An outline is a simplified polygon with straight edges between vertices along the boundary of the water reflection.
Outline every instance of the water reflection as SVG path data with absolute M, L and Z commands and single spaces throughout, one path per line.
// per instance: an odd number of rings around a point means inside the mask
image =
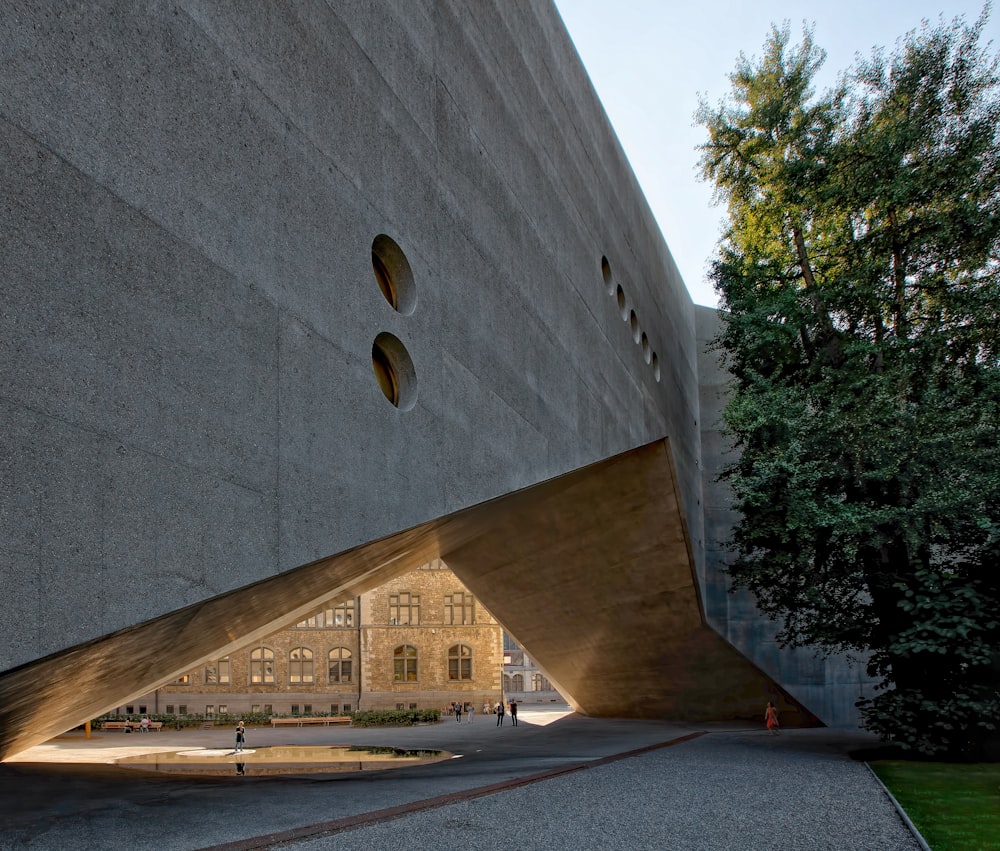
M 252 775 L 257 776 L 290 774 L 348 772 L 382 770 L 434 763 L 450 759 L 452 754 L 446 751 L 425 749 L 409 749 L 373 746 L 275 746 L 237 752 L 218 749 L 197 749 L 163 753 L 141 754 L 121 758 L 115 763 L 121 768 L 185 775 L 212 776 Z

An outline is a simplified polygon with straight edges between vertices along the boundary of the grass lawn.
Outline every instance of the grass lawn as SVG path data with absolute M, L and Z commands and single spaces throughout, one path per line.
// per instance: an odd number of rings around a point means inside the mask
M 1000 763 L 961 764 L 881 760 L 869 764 L 896 798 L 934 851 L 983 851 L 1000 848 Z

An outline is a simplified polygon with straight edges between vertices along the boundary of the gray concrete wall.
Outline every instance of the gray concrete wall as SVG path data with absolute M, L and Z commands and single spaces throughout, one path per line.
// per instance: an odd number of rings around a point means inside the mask
M 0 671 L 656 439 L 670 436 L 696 559 L 703 572 L 695 310 L 606 117 L 552 5 L 541 0 L 419 0 L 355 3 L 107 2 L 85 4 L 9 2 L 0 9 L 0 162 L 5 185 L 0 206 L 0 577 L 6 600 L 0 615 Z M 412 357 L 418 384 L 416 404 L 405 412 L 388 403 L 376 384 L 370 360 L 373 339 L 384 331 L 399 337 Z M 416 304 L 409 316 L 392 310 L 374 283 L 371 241 L 384 232 L 402 247 L 413 271 Z M 659 381 L 618 308 L 618 284 L 659 362 Z
M 826 723 L 837 726 L 857 726 L 860 716 L 854 704 L 859 696 L 871 696 L 874 683 L 869 678 L 862 663 L 852 663 L 843 655 L 820 657 L 810 648 L 781 648 L 775 637 L 781 625 L 767 619 L 757 608 L 752 594 L 744 588 L 732 591 L 725 571 L 733 556 L 728 544 L 739 515 L 732 509 L 732 490 L 717 478 L 736 457 L 731 439 L 723 431 L 722 413 L 726 403 L 730 378 L 711 343 L 721 330 L 722 320 L 717 310 L 696 306 L 699 360 L 704 509 L 705 559 L 700 575 L 706 617 L 710 625 Z

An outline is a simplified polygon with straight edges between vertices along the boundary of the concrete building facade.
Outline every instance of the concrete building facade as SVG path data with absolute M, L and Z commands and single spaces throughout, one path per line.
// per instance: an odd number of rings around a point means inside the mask
M 725 518 L 705 511 L 719 502 L 709 471 L 723 448 L 705 440 L 698 314 L 561 21 L 549 0 L 434 0 L 267 4 L 102 0 L 96 3 L 6 4 L 0 12 L 0 156 L 6 180 L 0 222 L 4 302 L 0 316 L 0 569 L 6 595 L 0 626 L 0 757 L 163 686 L 335 601 L 348 600 L 442 557 L 581 712 L 748 714 L 768 693 L 807 713 L 776 678 L 766 634 L 732 642 L 733 607 L 705 607 L 704 588 L 715 586 Z M 631 659 L 633 688 L 616 704 L 591 687 L 610 655 Z M 822 693 L 834 722 L 850 688 L 813 670 L 810 695 Z M 707 670 L 745 684 L 741 692 L 712 700 Z

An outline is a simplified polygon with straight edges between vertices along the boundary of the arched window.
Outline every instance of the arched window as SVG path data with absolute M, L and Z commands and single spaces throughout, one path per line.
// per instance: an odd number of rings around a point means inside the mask
M 404 645 L 395 647 L 394 654 L 394 682 L 417 682 L 418 660 L 416 648 L 410 645 Z
M 511 683 L 511 677 L 507 674 L 503 674 L 503 692 L 508 693 L 512 690 Z
M 542 675 L 537 673 L 532 675 L 532 686 L 534 691 L 552 691 L 550 682 Z
M 337 647 L 330 651 L 328 655 L 328 681 L 330 684 L 341 683 L 350 683 L 352 680 L 352 653 L 348 648 L 342 647 Z
M 524 692 L 524 679 L 522 674 L 519 673 L 512 676 L 511 690 L 517 692 Z
M 303 647 L 298 647 L 291 650 L 289 656 L 289 683 L 314 683 L 314 674 L 313 653 L 310 649 Z
M 450 647 L 448 653 L 448 678 L 453 681 L 468 680 L 472 680 L 472 652 L 471 648 L 464 644 L 456 645 Z
M 267 648 L 258 648 L 251 651 L 251 660 L 250 664 L 251 678 L 251 683 L 275 683 L 274 662 L 274 655 L 273 651 Z

